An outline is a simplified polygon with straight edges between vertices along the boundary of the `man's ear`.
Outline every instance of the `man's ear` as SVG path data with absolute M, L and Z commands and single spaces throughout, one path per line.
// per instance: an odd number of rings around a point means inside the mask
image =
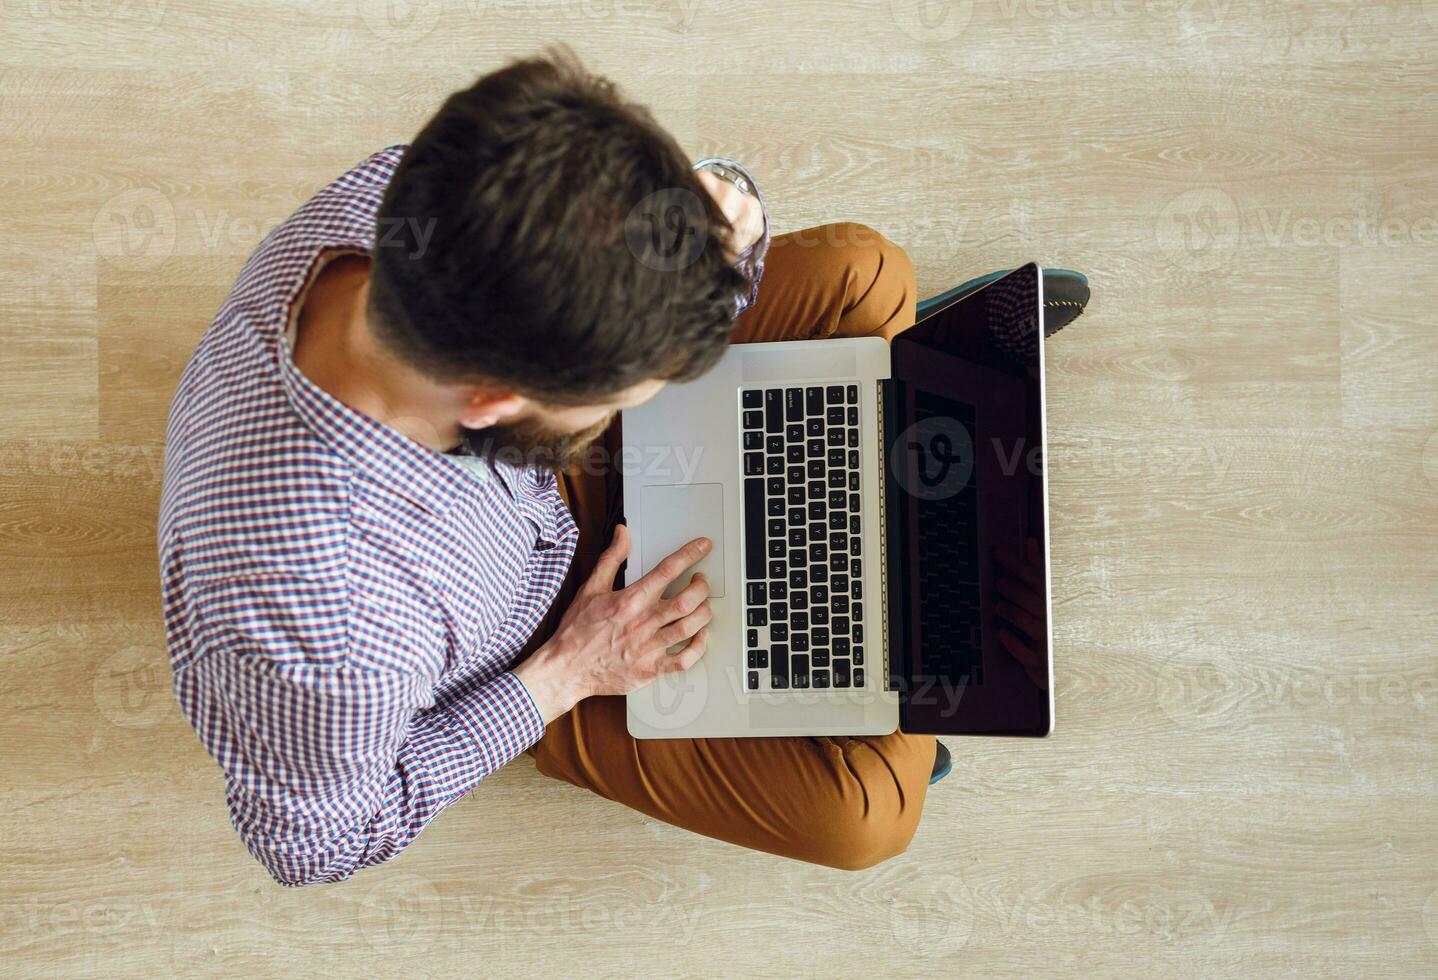
M 523 411 L 529 402 L 525 397 L 513 392 L 474 388 L 468 393 L 459 422 L 463 427 L 473 430 L 481 430 L 508 421 Z

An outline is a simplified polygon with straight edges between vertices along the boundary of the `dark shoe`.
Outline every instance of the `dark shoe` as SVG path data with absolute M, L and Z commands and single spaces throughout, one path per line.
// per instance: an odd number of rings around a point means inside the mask
M 1092 294 L 1087 279 L 1082 273 L 1061 269 L 1045 269 L 1043 273 L 1045 336 L 1050 337 L 1081 315 Z M 940 302 L 963 296 L 1008 274 L 1011 270 L 999 270 L 968 281 L 956 287 L 920 303 L 917 313 L 922 316 L 924 309 Z
M 933 785 L 949 774 L 952 768 L 952 764 L 950 752 L 944 744 L 936 740 L 936 757 L 928 785 Z

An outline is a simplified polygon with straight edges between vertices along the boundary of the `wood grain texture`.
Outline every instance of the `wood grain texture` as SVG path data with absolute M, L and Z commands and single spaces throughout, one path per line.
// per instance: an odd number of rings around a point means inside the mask
M 0 242 L 0 729 L 0 954 L 7 974 L 116 976 L 422 971 L 432 975 L 912 976 L 936 975 L 1434 975 L 1438 966 L 1438 431 L 1438 55 L 1438 2 L 1020 0 L 739 3 L 698 0 L 493 0 L 217 5 L 191 0 L 0 3 L 0 183 L 8 230 Z M 159 613 L 154 535 L 168 400 L 188 354 L 256 241 L 318 187 L 378 147 L 407 140 L 451 88 L 552 40 L 565 40 L 648 104 L 694 156 L 720 151 L 746 161 L 762 181 L 777 231 L 843 218 L 868 222 L 911 251 L 923 293 L 1029 258 L 1090 273 L 1096 298 L 1087 316 L 1049 344 L 1058 733 L 1047 742 L 957 741 L 954 774 L 934 791 L 910 853 L 855 875 L 778 861 L 676 831 L 513 764 L 440 817 L 401 859 L 336 888 L 275 888 L 228 828 L 221 778 L 172 702 Z

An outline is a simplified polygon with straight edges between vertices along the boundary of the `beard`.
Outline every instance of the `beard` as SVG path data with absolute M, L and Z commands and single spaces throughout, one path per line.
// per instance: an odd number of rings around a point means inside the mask
M 534 419 L 492 426 L 482 430 L 466 430 L 466 438 L 473 453 L 494 463 L 503 463 L 521 468 L 529 467 L 559 471 L 569 469 L 588 448 L 600 439 L 613 421 L 615 413 L 611 412 L 592 426 L 572 432 L 559 430 Z

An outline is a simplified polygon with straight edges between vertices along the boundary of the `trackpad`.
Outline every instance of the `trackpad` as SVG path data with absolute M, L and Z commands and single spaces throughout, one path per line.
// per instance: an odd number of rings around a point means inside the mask
M 645 575 L 676 550 L 697 537 L 707 537 L 714 543 L 710 553 L 666 589 L 665 596 L 671 596 L 687 585 L 692 574 L 701 572 L 709 581 L 712 598 L 725 595 L 724 513 L 722 484 L 707 483 L 675 486 L 646 486 L 641 489 L 641 571 Z

